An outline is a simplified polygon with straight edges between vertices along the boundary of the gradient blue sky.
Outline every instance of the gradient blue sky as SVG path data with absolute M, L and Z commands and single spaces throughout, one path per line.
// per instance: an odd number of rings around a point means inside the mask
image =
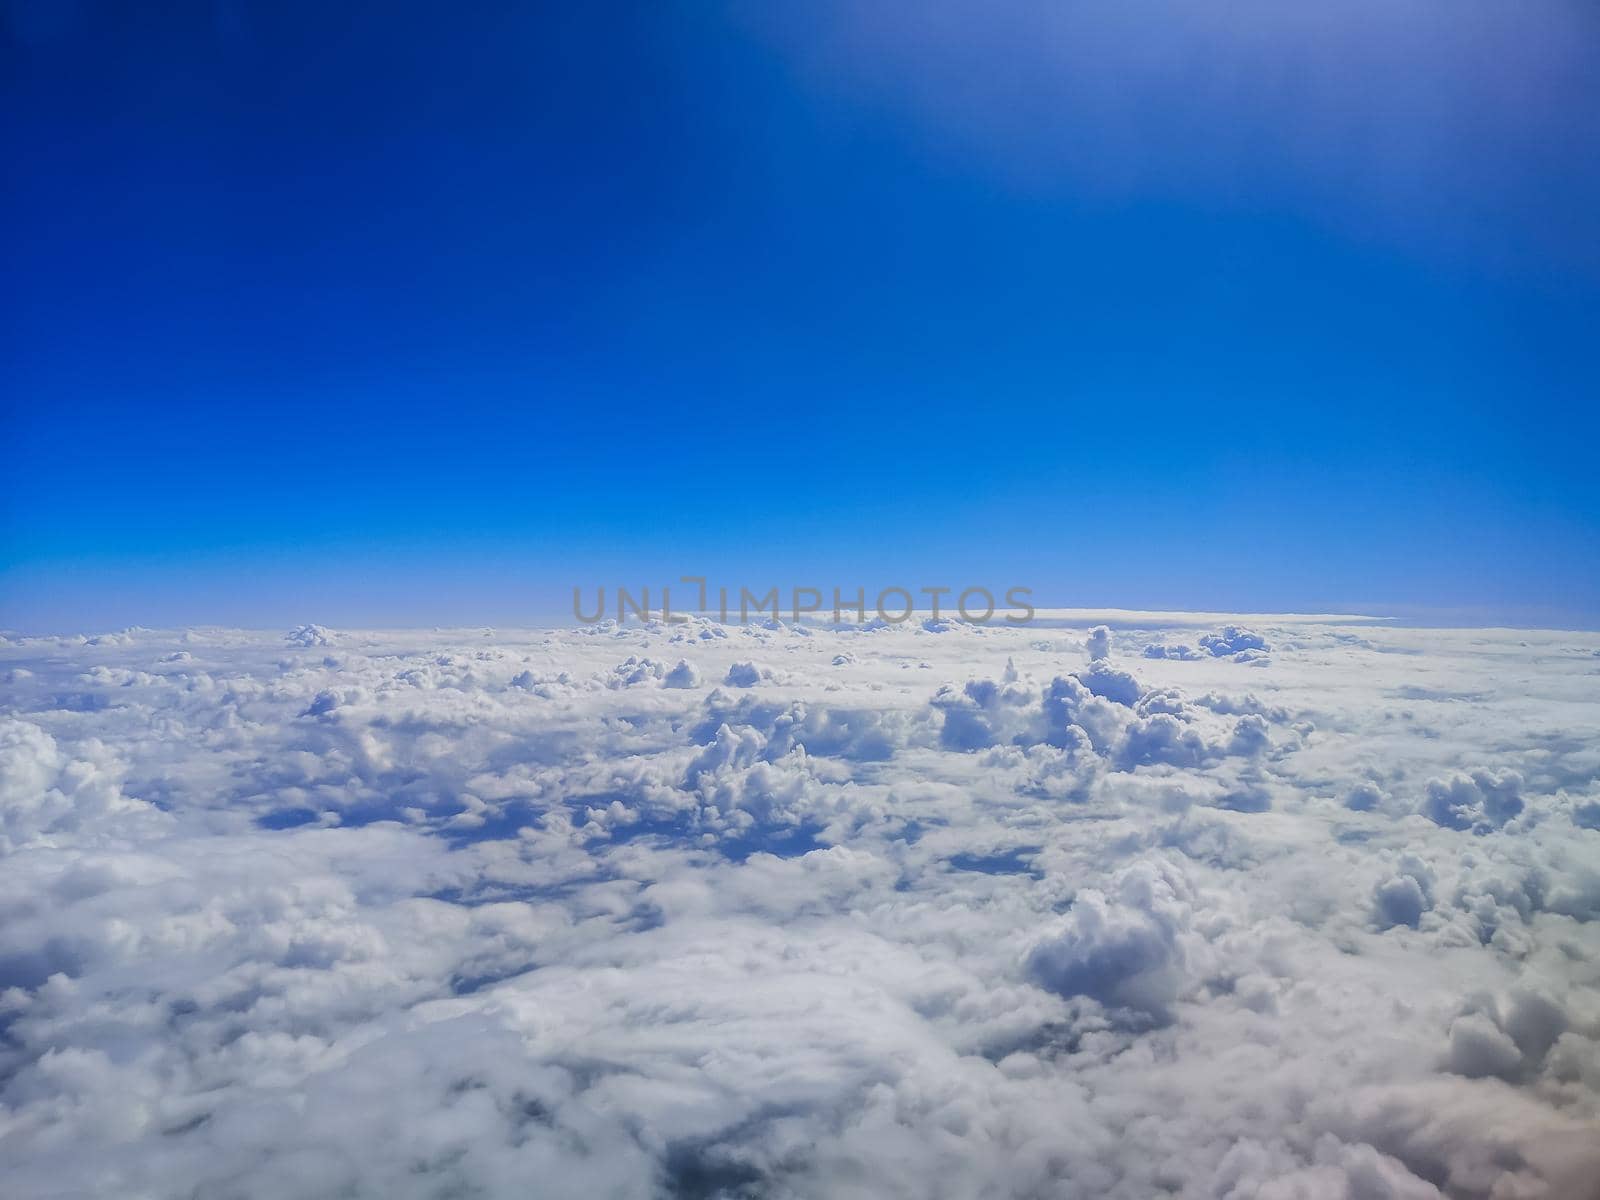
M 1592 626 L 1600 622 L 1600 472 L 1595 471 L 1600 297 L 1600 7 L 1588 2 L 1220 3 L 573 5 L 254 4 L 78 5 L 7 4 L 0 78 L 8 296 L 0 624 L 31 631 L 190 623 L 515 623 L 561 615 L 574 584 L 659 584 L 691 571 L 736 585 L 1029 585 L 1045 603 L 1249 610 L 1359 610 Z

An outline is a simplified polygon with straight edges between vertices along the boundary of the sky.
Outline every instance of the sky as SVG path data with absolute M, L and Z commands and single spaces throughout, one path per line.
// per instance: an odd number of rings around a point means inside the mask
M 924 5 L 911 14 L 871 3 L 604 5 L 5 4 L 0 45 L 7 318 L 0 326 L 7 452 L 0 482 L 0 626 L 33 632 L 181 625 L 526 623 L 565 615 L 573 586 L 661 585 L 688 573 L 751 586 L 1029 586 L 1040 603 L 1240 611 L 1366 611 L 1468 621 L 1600 627 L 1600 505 L 1593 326 L 1600 307 L 1600 10 L 1587 3 L 1144 3 Z

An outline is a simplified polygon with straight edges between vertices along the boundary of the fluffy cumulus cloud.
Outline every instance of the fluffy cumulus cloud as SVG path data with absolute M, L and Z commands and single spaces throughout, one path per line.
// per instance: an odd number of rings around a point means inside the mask
M 844 629 L 691 623 L 534 632 L 152 632 L 0 642 L 0 1192 L 27 1200 L 105 1195 L 153 1197 L 1021 1197 L 1569 1200 L 1596 1195 L 1600 1149 L 1600 639 L 1565 633 L 1424 630 L 1324 618 L 1211 618 L 1053 615 L 1022 628 L 949 621 Z

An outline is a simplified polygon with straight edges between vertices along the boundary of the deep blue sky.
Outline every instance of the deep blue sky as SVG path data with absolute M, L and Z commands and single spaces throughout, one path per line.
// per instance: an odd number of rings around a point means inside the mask
M 516 623 L 565 612 L 573 584 L 659 584 L 691 571 L 734 584 L 1029 584 L 1040 601 L 1064 605 L 1458 613 L 1465 619 L 1600 624 L 1600 338 L 1600 6 L 1556 0 L 1042 4 L 79 4 L 10 4 L 0 61 L 8 313 L 0 333 L 6 391 L 0 625 L 35 631 L 184 623 Z

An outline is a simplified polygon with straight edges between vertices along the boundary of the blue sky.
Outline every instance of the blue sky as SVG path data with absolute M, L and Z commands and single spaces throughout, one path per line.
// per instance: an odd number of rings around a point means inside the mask
M 11 4 L 3 43 L 6 263 L 13 305 L 0 336 L 6 379 L 0 624 L 39 631 L 185 623 L 514 623 L 562 614 L 574 585 L 658 584 L 689 572 L 751 585 L 1027 585 L 1045 603 L 1249 610 L 1366 610 L 1592 626 L 1600 622 L 1595 317 L 1600 311 L 1600 9 L 1578 3 L 1177 4 L 1112 5 L 806 5 L 184 5 L 136 16 L 113 5 Z

